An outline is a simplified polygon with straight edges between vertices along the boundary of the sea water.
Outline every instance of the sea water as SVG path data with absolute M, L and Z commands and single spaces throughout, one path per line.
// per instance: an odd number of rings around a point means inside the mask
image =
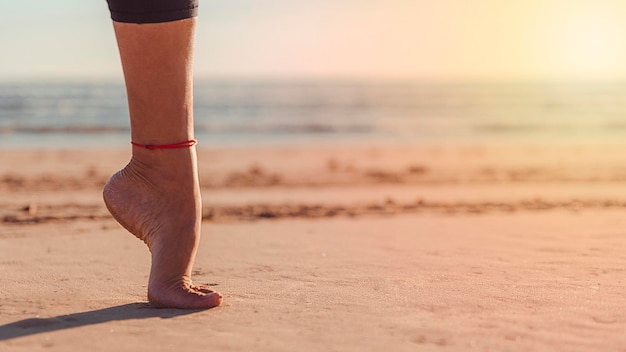
M 626 82 L 460 82 L 297 80 L 198 80 L 194 87 L 196 135 L 202 146 L 217 147 L 316 144 L 365 144 L 514 143 L 542 143 L 612 141 L 626 141 Z M 0 148 L 23 148 L 126 147 L 130 138 L 126 97 L 123 82 L 57 82 L 0 83 Z

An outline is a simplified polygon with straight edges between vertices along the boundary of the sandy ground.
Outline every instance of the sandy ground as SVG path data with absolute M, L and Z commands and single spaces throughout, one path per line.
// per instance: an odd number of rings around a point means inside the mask
M 149 257 L 143 244 L 128 234 L 110 219 L 100 199 L 100 190 L 108 175 L 128 161 L 128 151 L 0 151 L 0 351 L 162 351 L 204 349 L 224 351 L 522 351 L 626 351 L 626 146 L 454 146 L 199 150 L 204 207 L 203 239 L 195 267 L 195 280 L 213 286 L 225 295 L 223 306 L 206 311 L 158 310 L 147 307 L 145 295 Z

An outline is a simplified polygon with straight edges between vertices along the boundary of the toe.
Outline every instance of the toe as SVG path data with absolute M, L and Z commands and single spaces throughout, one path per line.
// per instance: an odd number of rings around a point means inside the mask
M 205 292 L 190 290 L 180 290 L 180 289 L 173 292 L 169 292 L 159 295 L 149 294 L 149 301 L 152 306 L 156 308 L 167 308 L 190 309 L 206 309 L 215 307 L 220 305 L 222 300 L 221 294 L 213 291 L 209 292 Z
M 194 291 L 199 292 L 206 294 L 212 293 L 216 292 L 207 285 L 200 284 L 198 285 L 194 284 L 189 287 Z

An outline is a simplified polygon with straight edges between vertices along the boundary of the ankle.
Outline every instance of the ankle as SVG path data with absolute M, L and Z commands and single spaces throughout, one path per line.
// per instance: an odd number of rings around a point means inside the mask
M 197 140 L 193 139 L 189 139 L 182 142 L 173 143 L 165 144 L 144 144 L 138 143 L 134 141 L 130 141 L 133 146 L 150 150 L 165 149 L 178 149 L 191 148 L 197 144 Z
M 132 160 L 146 164 L 155 168 L 169 168 L 173 170 L 174 166 L 178 168 L 196 164 L 196 152 L 194 147 L 170 149 L 147 149 L 142 147 L 132 146 Z

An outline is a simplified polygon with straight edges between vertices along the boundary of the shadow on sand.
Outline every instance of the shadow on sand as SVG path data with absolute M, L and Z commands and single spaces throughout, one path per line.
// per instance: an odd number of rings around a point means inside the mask
M 70 314 L 49 318 L 34 318 L 26 319 L 4 325 L 0 325 L 0 341 L 48 332 L 104 323 L 112 321 L 117 321 L 137 319 L 160 318 L 166 319 L 196 313 L 203 310 L 156 309 L 152 308 L 146 303 L 134 303 L 102 309 Z

